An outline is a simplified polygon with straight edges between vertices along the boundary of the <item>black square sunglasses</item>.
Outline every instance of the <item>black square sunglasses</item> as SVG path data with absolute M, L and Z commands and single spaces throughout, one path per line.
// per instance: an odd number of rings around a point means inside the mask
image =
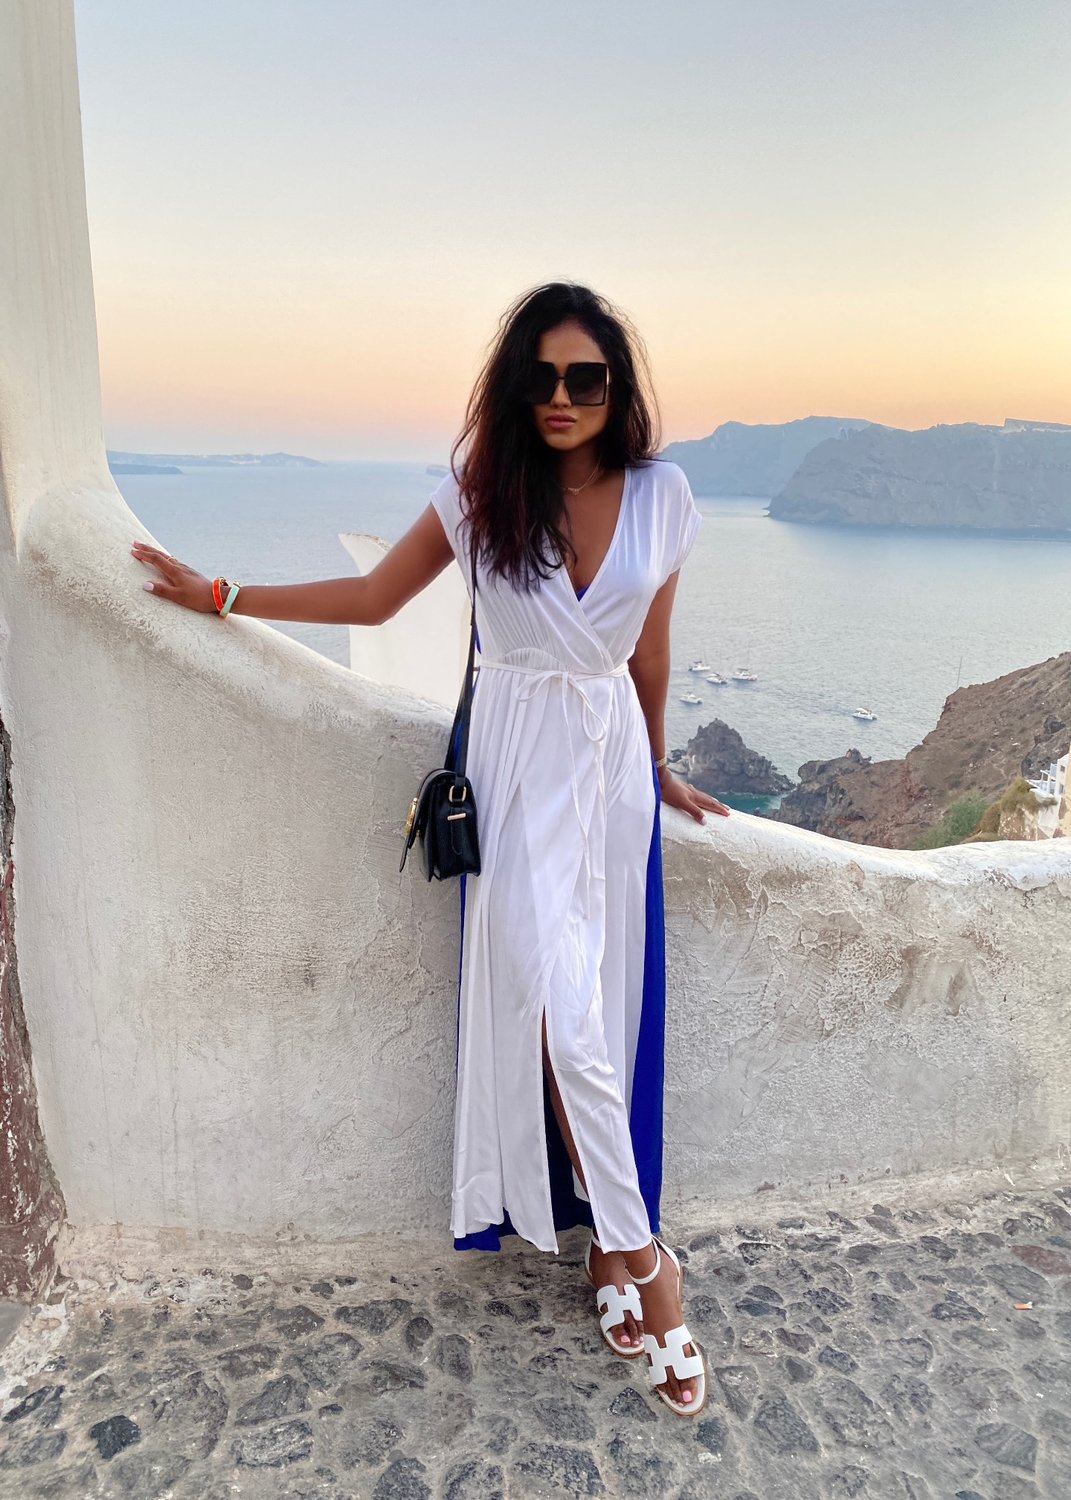
M 526 387 L 526 399 L 530 404 L 545 405 L 551 402 L 560 380 L 564 380 L 570 403 L 578 405 L 602 405 L 606 401 L 608 386 L 608 365 L 603 362 L 575 362 L 568 364 L 564 376 L 559 374 L 554 364 L 548 361 L 536 361 L 532 367 Z

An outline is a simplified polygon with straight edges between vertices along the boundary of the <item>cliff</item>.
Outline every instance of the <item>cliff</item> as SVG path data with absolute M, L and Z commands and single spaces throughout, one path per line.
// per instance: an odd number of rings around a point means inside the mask
M 683 751 L 675 752 L 671 759 L 673 769 L 681 773 L 691 784 L 713 796 L 730 794 L 751 795 L 773 795 L 790 790 L 793 783 L 773 766 L 770 760 L 747 747 L 739 733 L 720 719 L 699 728 Z
M 824 440 L 805 455 L 797 469 L 771 501 L 768 514 L 777 519 L 810 523 L 1071 533 L 1071 428 L 1006 420 L 1003 427 L 972 424 L 936 426 L 916 433 L 877 425 Z
M 948 805 L 969 791 L 977 791 L 996 801 L 1018 775 L 1032 776 L 1067 751 L 1071 735 L 1071 651 L 984 683 L 961 688 L 948 697 L 936 727 L 902 759 L 873 762 L 854 748 L 835 760 L 809 762 L 799 768 L 800 783 L 770 817 L 795 826 L 860 843 L 896 848 L 910 848 L 916 838 L 938 822 Z
M 695 494 L 770 497 L 782 488 L 812 448 L 825 440 L 834 438 L 843 431 L 867 426 L 866 420 L 811 416 L 783 424 L 746 424 L 738 422 L 723 422 L 707 438 L 671 443 L 660 455 L 681 465 Z

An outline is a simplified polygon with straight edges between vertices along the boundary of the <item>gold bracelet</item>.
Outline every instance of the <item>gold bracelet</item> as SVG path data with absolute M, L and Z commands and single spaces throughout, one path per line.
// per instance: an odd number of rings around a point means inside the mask
M 668 761 L 668 755 L 664 755 L 661 758 L 654 761 L 654 765 L 656 769 L 660 769 L 667 765 Z

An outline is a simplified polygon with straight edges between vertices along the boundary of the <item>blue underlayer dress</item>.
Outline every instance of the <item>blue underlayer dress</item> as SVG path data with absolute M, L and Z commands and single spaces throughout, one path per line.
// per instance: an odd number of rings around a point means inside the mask
M 645 934 L 641 1015 L 629 1113 L 629 1124 L 640 1190 L 650 1221 L 651 1233 L 660 1231 L 660 1204 L 663 1168 L 663 1110 L 665 1013 L 666 1009 L 664 901 L 660 817 L 660 784 L 652 758 L 652 775 L 655 791 L 655 808 L 646 871 Z M 594 1226 L 590 1204 L 575 1192 L 572 1166 L 555 1116 L 548 1084 L 543 1078 L 544 1109 L 554 1226 L 560 1232 L 578 1225 Z M 501 1236 L 516 1233 L 507 1213 L 501 1222 L 452 1241 L 456 1250 L 500 1250 Z M 464 930 L 466 876 L 460 878 L 461 925 Z M 577 590 L 578 599 L 586 591 Z

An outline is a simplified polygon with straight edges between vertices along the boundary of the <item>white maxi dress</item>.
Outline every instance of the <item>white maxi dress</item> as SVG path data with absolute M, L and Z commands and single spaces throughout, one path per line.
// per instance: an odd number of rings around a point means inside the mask
M 643 1000 L 647 869 L 658 798 L 646 725 L 627 665 L 655 594 L 691 550 L 701 519 L 683 471 L 673 462 L 653 460 L 627 468 L 617 527 L 598 573 L 578 598 L 563 566 L 528 594 L 477 567 L 475 608 L 480 651 L 467 765 L 478 808 L 482 874 L 466 877 L 458 1006 L 458 1053 L 451 1227 L 457 1244 L 503 1223 L 542 1250 L 558 1251 L 549 1171 L 541 1027 L 545 1016 L 549 1056 L 586 1181 L 591 1216 L 604 1249 L 635 1249 L 650 1241 L 652 1216 L 639 1190 L 629 1115 Z M 431 496 L 471 592 L 468 538 L 456 481 L 450 474 Z

